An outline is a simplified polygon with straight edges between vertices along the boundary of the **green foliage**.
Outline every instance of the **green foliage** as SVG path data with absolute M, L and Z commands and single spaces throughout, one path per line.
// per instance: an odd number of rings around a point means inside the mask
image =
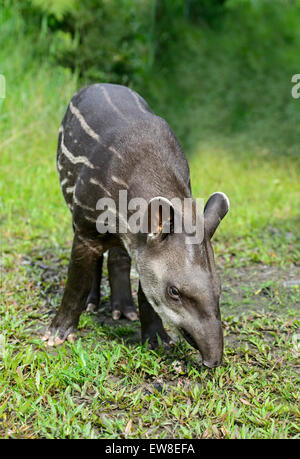
M 150 35 L 147 31 L 151 25 L 151 17 L 148 12 L 149 1 L 137 2 L 133 0 L 127 0 L 122 2 L 114 1 L 104 1 L 86 0 L 82 2 L 78 2 L 77 6 L 65 20 L 64 26 L 70 33 L 77 45 L 70 47 L 58 54 L 58 61 L 62 64 L 69 67 L 73 70 L 78 70 L 81 77 L 85 82 L 98 81 L 127 84 L 133 80 L 139 81 L 148 64 Z
M 300 2 L 275 1 L 225 0 L 108 0 L 21 0 L 16 7 L 11 1 L 6 0 L 4 12 L 9 20 L 4 21 L 4 28 L 9 27 L 12 20 L 19 37 L 31 35 L 36 44 L 29 50 L 35 57 L 69 69 L 80 78 L 80 85 L 101 81 L 128 85 L 140 92 L 149 101 L 152 108 L 168 120 L 188 153 L 203 139 L 213 142 L 215 147 L 229 142 L 229 149 L 239 149 L 245 135 L 250 148 L 255 150 L 257 146 L 271 154 L 298 156 L 297 140 L 300 134 L 300 114 L 298 101 L 291 97 L 291 76 L 299 71 L 298 66 Z M 20 12 L 17 17 L 11 13 L 16 9 Z
M 299 71 L 298 64 L 298 51 L 300 44 L 298 22 L 300 14 L 299 3 L 287 4 L 278 1 L 272 2 L 240 2 L 230 8 L 226 5 L 226 13 L 217 28 L 195 27 L 182 22 L 176 39 L 169 42 L 167 51 L 156 65 L 153 75 L 159 74 L 159 78 L 150 77 L 143 89 L 157 111 L 168 120 L 186 149 L 192 152 L 195 145 L 204 141 L 213 143 L 215 148 L 229 144 L 229 149 L 240 151 L 240 146 L 246 141 L 249 147 L 254 150 L 258 147 L 268 154 L 274 154 L 298 156 L 297 138 L 300 134 L 300 114 L 298 101 L 291 97 L 291 76 Z
M 76 4 L 76 0 L 29 0 L 33 7 L 35 7 L 39 9 L 45 13 L 49 15 L 53 15 L 57 20 L 62 20 L 64 16 L 74 9 Z

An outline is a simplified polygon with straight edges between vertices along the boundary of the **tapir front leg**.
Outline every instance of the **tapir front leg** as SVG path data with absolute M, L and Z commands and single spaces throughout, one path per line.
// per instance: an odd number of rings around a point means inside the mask
M 130 276 L 131 260 L 125 249 L 118 247 L 109 249 L 108 262 L 109 281 L 111 290 L 111 296 L 112 316 L 115 321 L 123 315 L 128 319 L 132 321 L 137 319 L 136 307 L 135 307 L 132 296 L 130 280 Z
M 62 344 L 67 339 L 73 341 L 81 313 L 85 309 L 87 297 L 92 287 L 94 274 L 97 262 L 102 255 L 103 251 L 102 246 L 80 236 L 79 234 L 75 233 L 73 241 L 72 251 L 68 271 L 68 279 L 65 288 L 61 305 L 47 332 L 42 338 L 49 346 Z
M 162 341 L 166 343 L 171 343 L 171 339 L 166 332 L 163 326 L 162 320 L 159 316 L 154 310 L 150 304 L 147 300 L 141 286 L 139 282 L 138 299 L 139 309 L 140 313 L 141 329 L 141 336 L 143 345 L 148 339 L 148 344 L 150 348 L 155 348 L 158 344 L 158 335 Z

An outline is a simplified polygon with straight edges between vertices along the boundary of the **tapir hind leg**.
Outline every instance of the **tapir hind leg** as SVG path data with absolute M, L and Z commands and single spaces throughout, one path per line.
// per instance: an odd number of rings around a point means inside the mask
M 103 256 L 100 256 L 96 264 L 96 267 L 94 272 L 93 279 L 92 287 L 87 299 L 86 304 L 86 310 L 89 312 L 95 311 L 98 308 L 100 300 L 100 290 L 102 274 L 103 258 Z
M 130 320 L 137 320 L 136 308 L 133 301 L 130 280 L 130 276 L 131 260 L 125 249 L 118 247 L 114 247 L 109 250 L 108 259 L 108 266 L 109 280 L 111 291 L 111 296 L 112 316 L 115 321 L 123 315 Z
M 63 296 L 62 303 L 51 324 L 49 329 L 42 338 L 49 345 L 59 345 L 67 339 L 73 340 L 80 316 L 85 308 L 88 295 L 91 290 L 93 283 L 93 276 L 96 268 L 97 262 L 103 253 L 103 247 L 97 242 L 92 241 L 82 237 L 75 231 L 72 248 L 71 257 L 68 270 L 68 277 Z
M 161 319 L 157 313 L 154 310 L 146 298 L 139 282 L 138 298 L 141 326 L 141 336 L 143 345 L 147 341 L 150 348 L 155 348 L 158 344 L 158 337 L 164 342 L 170 344 L 173 342 L 165 330 Z

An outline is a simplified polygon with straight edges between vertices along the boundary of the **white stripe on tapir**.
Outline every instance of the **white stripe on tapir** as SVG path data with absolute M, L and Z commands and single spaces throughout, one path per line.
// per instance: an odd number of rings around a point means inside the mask
M 60 159 L 58 154 L 57 159 L 57 167 L 58 171 L 61 171 L 63 167 L 62 166 L 60 163 L 59 159 Z
M 126 187 L 124 188 L 128 188 L 128 186 L 123 180 L 116 177 L 112 175 L 111 178 L 114 182 L 120 185 Z
M 66 189 L 66 193 L 73 193 L 75 189 L 75 186 L 71 186 L 73 187 L 67 187 Z
M 94 212 L 96 210 L 80 202 L 77 198 L 75 194 L 74 194 L 73 198 L 73 202 L 80 207 L 81 207 L 87 210 Z
M 77 236 L 80 241 L 87 247 L 88 247 L 88 249 L 92 251 L 98 255 L 100 255 L 98 254 L 102 252 L 100 251 L 98 251 L 100 250 L 94 247 L 90 244 L 87 242 L 86 238 L 83 238 L 83 237 L 79 235 Z
M 69 105 L 71 111 L 78 120 L 80 124 L 84 131 L 94 139 L 99 142 L 100 140 L 100 138 L 98 134 L 89 126 L 80 112 L 72 103 L 71 101 Z
M 129 87 L 129 90 L 135 100 L 137 105 L 141 112 L 146 113 L 147 113 L 145 109 L 142 106 L 138 97 L 136 93 L 134 93 Z
M 88 221 L 92 222 L 92 223 L 96 224 L 97 220 L 93 218 L 89 217 L 85 215 L 84 218 Z
M 61 186 L 64 186 L 68 181 L 67 177 L 66 179 L 65 177 L 61 182 Z
M 115 105 L 112 101 L 108 93 L 104 87 L 102 85 L 101 87 L 101 91 L 102 91 L 105 98 L 114 111 L 127 122 L 128 121 L 127 119 Z
M 113 153 L 122 161 L 123 161 L 123 157 L 121 155 L 114 147 L 111 146 L 107 148 Z
M 89 182 L 92 184 L 96 185 L 103 189 L 107 195 L 108 194 L 110 197 L 111 195 L 111 194 L 100 182 L 93 178 L 91 178 Z
M 67 148 L 64 144 L 64 136 L 62 133 L 61 145 L 61 149 L 62 153 L 66 156 L 68 160 L 74 164 L 81 163 L 88 167 L 92 169 L 94 169 L 94 167 L 92 163 L 84 156 L 74 156 Z

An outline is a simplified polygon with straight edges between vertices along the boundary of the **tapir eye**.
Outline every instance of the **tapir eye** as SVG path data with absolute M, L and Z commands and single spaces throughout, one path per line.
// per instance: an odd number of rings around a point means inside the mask
M 170 286 L 169 288 L 168 286 L 168 293 L 170 297 L 176 300 L 178 300 L 180 296 L 178 289 L 174 286 Z

